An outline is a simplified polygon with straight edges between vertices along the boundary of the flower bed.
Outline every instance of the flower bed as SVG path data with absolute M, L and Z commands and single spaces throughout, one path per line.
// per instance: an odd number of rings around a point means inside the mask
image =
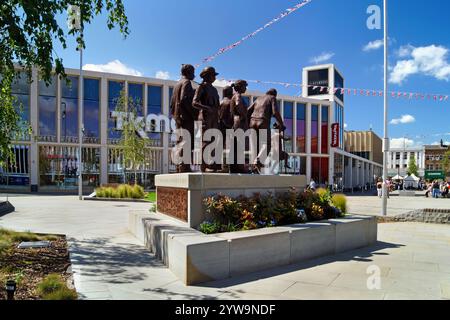
M 212 234 L 224 232 L 228 232 L 241 231 L 303 223 L 328 219 L 333 219 L 341 217 L 346 214 L 346 200 L 345 196 L 340 194 L 332 195 L 328 190 L 320 189 L 315 193 L 310 191 L 300 192 L 293 189 L 290 192 L 275 196 L 271 194 L 264 195 L 256 194 L 252 197 L 243 197 L 233 198 L 219 194 L 208 198 L 204 199 L 204 203 L 208 219 L 200 225 L 199 230 L 206 234 Z
M 66 238 L 64 236 L 50 235 L 41 235 L 28 232 L 16 232 L 0 228 L 0 300 L 4 300 L 7 296 L 5 288 L 7 281 L 14 280 L 17 287 L 14 297 L 15 300 L 73 300 L 77 299 L 77 294 L 73 287 L 73 280 L 70 271 L 71 262 L 70 261 Z M 19 249 L 18 246 L 22 241 L 50 241 L 50 247 L 38 249 Z

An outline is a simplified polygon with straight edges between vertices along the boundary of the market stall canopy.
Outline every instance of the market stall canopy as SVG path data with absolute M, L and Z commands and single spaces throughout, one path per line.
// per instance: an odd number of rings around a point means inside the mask
M 404 180 L 404 178 L 399 175 L 396 175 L 396 176 L 391 179 L 393 180 Z
M 413 174 L 414 175 L 409 176 L 404 179 L 406 183 L 407 182 L 416 182 L 420 181 L 420 178 L 419 178 Z

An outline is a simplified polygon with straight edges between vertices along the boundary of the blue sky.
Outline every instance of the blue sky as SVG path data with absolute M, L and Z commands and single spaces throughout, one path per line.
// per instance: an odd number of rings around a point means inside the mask
M 117 59 L 124 65 L 112 66 L 152 77 L 159 73 L 174 79 L 178 78 L 180 64 L 185 63 L 197 64 L 203 58 L 257 29 L 285 10 L 300 2 L 293 0 L 274 0 L 270 1 L 246 0 L 217 1 L 213 0 L 163 0 L 124 0 L 130 23 L 131 34 L 125 41 L 118 30 L 108 31 L 105 16 L 98 17 L 85 31 L 87 44 L 85 55 L 85 64 L 104 65 Z M 239 47 L 217 58 L 212 64 L 224 78 L 232 79 L 236 78 L 297 83 L 301 81 L 301 69 L 305 66 L 314 64 L 313 59 L 321 56 L 330 58 L 323 63 L 334 63 L 346 77 L 346 87 L 382 90 L 383 84 L 383 48 L 375 43 L 383 37 L 383 30 L 369 30 L 366 25 L 368 6 L 375 4 L 382 7 L 382 0 L 313 0 L 310 4 L 259 34 Z M 391 77 L 390 90 L 397 91 L 450 94 L 450 24 L 448 20 L 450 1 L 434 0 L 389 0 L 390 36 L 390 57 Z M 407 136 L 407 144 L 433 143 L 443 139 L 450 142 L 450 100 L 443 102 L 390 99 L 390 137 L 396 139 L 392 143 L 404 146 L 402 137 Z M 368 130 L 371 125 L 377 134 L 383 135 L 383 99 L 379 97 L 350 96 L 345 100 L 347 130 Z M 79 67 L 78 55 L 72 44 L 65 52 L 59 46 L 56 51 L 64 60 L 66 67 Z M 278 87 L 279 92 L 294 95 L 298 93 L 298 89 Z M 267 86 L 250 85 L 250 89 L 267 90 Z M 371 50 L 363 50 L 372 41 Z

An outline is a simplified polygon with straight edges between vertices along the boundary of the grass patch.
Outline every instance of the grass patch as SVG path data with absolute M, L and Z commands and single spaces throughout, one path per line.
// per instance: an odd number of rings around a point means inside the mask
M 156 194 L 156 192 L 150 192 L 146 194 L 145 199 L 146 200 L 153 203 L 156 203 L 157 199 Z
M 68 288 L 65 282 L 60 275 L 56 274 L 51 274 L 46 277 L 39 283 L 37 287 L 37 291 L 40 297 L 44 300 L 77 300 L 77 295 L 75 291 Z
M 59 236 L 49 235 L 42 235 L 34 234 L 30 232 L 18 232 L 0 228 L 0 255 L 10 248 L 14 243 L 23 242 L 49 241 L 55 241 L 59 239 Z

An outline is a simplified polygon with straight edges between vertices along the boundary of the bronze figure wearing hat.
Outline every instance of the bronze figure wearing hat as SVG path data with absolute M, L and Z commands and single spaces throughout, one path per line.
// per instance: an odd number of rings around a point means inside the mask
M 204 80 L 197 89 L 194 96 L 193 103 L 194 108 L 198 109 L 199 111 L 198 121 L 202 123 L 202 130 L 203 134 L 210 129 L 219 129 L 219 118 L 220 98 L 217 90 L 213 85 L 218 74 L 213 67 L 207 67 L 201 72 L 200 77 Z M 201 168 L 202 172 L 215 172 L 219 169 L 217 164 L 206 164 L 203 158 Z M 202 159 L 204 150 L 210 143 L 203 141 L 202 148 Z
M 192 152 L 194 149 L 194 123 L 198 116 L 198 110 L 194 108 L 192 104 L 195 92 L 192 86 L 192 82 L 195 77 L 195 68 L 191 65 L 187 64 L 182 66 L 181 73 L 182 77 L 174 89 L 171 104 L 171 112 L 176 124 L 176 128 L 186 130 L 191 135 L 191 148 L 190 146 L 191 153 L 190 157 L 191 159 L 190 163 L 183 163 L 177 166 L 177 173 L 187 172 L 191 172 L 192 156 Z M 181 157 L 183 151 L 181 145 L 183 142 L 183 138 L 181 134 L 177 141 L 177 151 Z
M 256 130 L 256 135 L 257 157 L 254 164 L 256 170 L 261 169 L 262 165 L 260 161 L 260 147 L 261 131 L 267 130 L 267 140 L 262 142 L 267 146 L 267 154 L 269 154 L 271 150 L 271 131 L 270 127 L 271 117 L 275 118 L 279 129 L 284 132 L 286 128 L 279 112 L 277 101 L 277 92 L 275 89 L 271 89 L 263 96 L 258 98 L 248 110 L 249 120 L 249 128 Z

